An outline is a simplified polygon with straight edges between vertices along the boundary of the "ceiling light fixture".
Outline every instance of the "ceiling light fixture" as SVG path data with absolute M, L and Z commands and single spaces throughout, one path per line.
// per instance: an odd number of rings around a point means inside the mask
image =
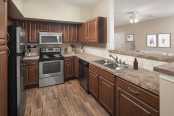
M 135 14 L 138 12 L 134 11 L 134 13 L 133 11 L 130 17 L 130 23 L 136 23 L 140 20 L 138 20 L 138 16 Z

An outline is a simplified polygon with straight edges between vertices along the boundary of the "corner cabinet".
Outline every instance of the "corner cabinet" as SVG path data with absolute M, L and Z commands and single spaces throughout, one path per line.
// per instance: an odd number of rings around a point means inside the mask
M 38 87 L 39 77 L 38 73 L 39 71 L 38 64 L 38 60 L 28 60 L 27 62 L 26 60 L 26 65 L 25 69 L 26 75 L 26 86 L 27 88 Z
M 116 97 L 116 116 L 159 116 L 159 97 L 148 92 L 125 81 L 121 79 L 117 78 L 117 82 Z

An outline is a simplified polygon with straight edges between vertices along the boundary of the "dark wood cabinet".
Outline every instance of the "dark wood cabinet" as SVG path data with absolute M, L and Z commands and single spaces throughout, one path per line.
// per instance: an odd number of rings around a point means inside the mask
M 77 57 L 75 57 L 74 60 L 74 77 L 78 78 L 79 76 L 79 61 L 78 63 L 79 58 Z
M 98 74 L 90 69 L 89 72 L 89 90 L 97 100 L 99 97 L 99 74 Z
M 7 100 L 8 96 L 7 79 L 7 64 L 8 58 L 7 53 L 8 55 L 7 50 L 7 0 L 0 0 L 0 116 L 7 116 L 8 114 L 8 109 L 7 111 L 8 104 Z
M 117 79 L 117 83 L 116 98 L 116 112 L 117 116 L 159 116 L 159 100 L 158 96 L 152 94 L 125 81 L 120 79 Z
M 51 27 L 50 23 L 40 23 L 40 32 L 50 32 L 51 31 Z
M 0 44 L 6 44 L 7 40 L 6 39 L 7 34 L 6 36 L 7 30 L 7 2 L 3 1 L 5 0 L 0 0 Z
M 64 64 L 64 79 L 66 80 L 70 79 L 74 77 L 74 57 L 67 57 L 65 58 L 64 59 L 65 63 Z
M 16 23 L 16 25 L 22 27 L 25 31 L 26 35 L 25 33 L 26 37 L 26 43 L 28 43 L 28 21 L 17 20 Z
M 93 96 L 99 99 L 99 101 L 109 113 L 113 116 L 114 116 L 114 109 L 115 109 L 114 105 L 115 101 L 114 96 L 115 98 L 114 94 L 115 90 L 115 76 L 95 66 L 90 64 L 89 67 L 89 88 L 90 92 L 94 95 Z
M 69 28 L 69 34 L 70 42 L 77 42 L 78 40 L 77 31 L 78 33 L 78 26 L 76 25 L 70 25 Z
M 29 22 L 29 37 L 28 42 L 31 43 L 38 43 L 39 41 L 39 23 L 37 22 Z
M 65 43 L 70 42 L 69 33 L 69 25 L 64 25 L 63 38 L 63 42 Z
M 83 23 L 79 28 L 79 42 L 82 43 L 87 43 L 88 41 L 88 23 Z
M 99 79 L 99 100 L 102 105 L 109 111 L 112 116 L 114 116 L 114 84 L 106 79 L 104 78 L 106 77 L 100 76 Z
M 98 17 L 93 19 L 89 21 L 88 22 L 88 28 L 87 26 L 88 30 L 87 32 L 88 34 L 88 43 L 106 43 L 107 41 L 107 21 L 105 17 Z
M 8 99 L 7 94 L 7 46 L 5 45 L 1 45 L 0 48 L 0 116 L 7 116 L 7 97 Z
M 29 61 L 26 61 L 26 65 L 25 69 L 26 73 L 26 84 L 27 88 L 36 87 L 38 86 L 39 77 L 38 76 L 39 69 L 38 68 L 38 60 L 33 60 Z

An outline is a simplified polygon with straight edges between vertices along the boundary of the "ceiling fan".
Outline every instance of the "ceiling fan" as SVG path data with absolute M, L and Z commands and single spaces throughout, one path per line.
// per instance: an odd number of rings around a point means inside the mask
M 142 16 L 138 15 L 138 12 L 136 11 L 131 12 L 127 13 L 130 14 L 130 23 L 135 23 L 139 22 L 140 19 L 147 18 L 152 18 L 153 16 L 152 15 L 146 16 Z

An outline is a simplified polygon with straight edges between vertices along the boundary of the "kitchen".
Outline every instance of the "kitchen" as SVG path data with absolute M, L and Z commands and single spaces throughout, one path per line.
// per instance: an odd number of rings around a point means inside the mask
M 172 1 L 138 1 L 102 0 L 90 0 L 86 1 L 80 0 L 78 1 L 72 0 L 1 0 L 0 7 L 0 62 L 0 116 L 61 116 L 66 115 L 83 116 L 110 116 L 172 116 L 173 114 L 173 84 L 174 68 L 173 45 L 173 29 L 174 25 L 173 20 L 174 11 Z M 165 5 L 171 8 L 166 9 Z

